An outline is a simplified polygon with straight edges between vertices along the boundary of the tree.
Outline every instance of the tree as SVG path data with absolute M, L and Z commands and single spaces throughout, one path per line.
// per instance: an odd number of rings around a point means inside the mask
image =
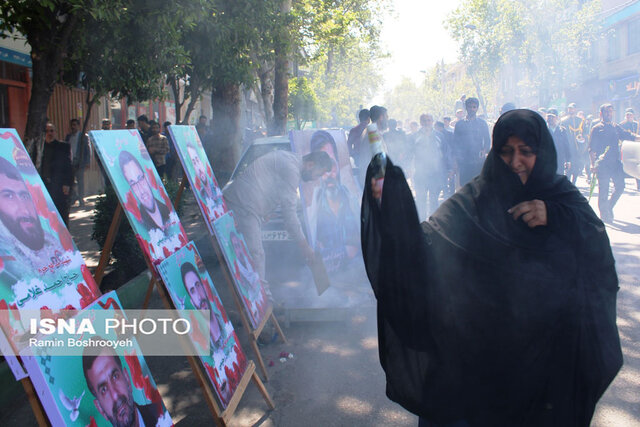
M 520 87 L 531 89 L 541 105 L 547 105 L 550 100 L 568 87 L 576 84 L 585 72 L 589 61 L 582 61 L 599 31 L 596 18 L 599 3 L 595 0 L 586 1 L 572 0 L 546 0 L 542 2 L 533 2 L 502 0 L 467 0 L 447 18 L 446 24 L 453 38 L 461 42 L 461 60 L 467 64 L 478 87 L 496 93 L 496 79 L 505 65 L 509 64 L 527 70 L 526 76 L 520 79 Z
M 308 67 L 308 81 L 318 97 L 318 118 L 330 126 L 348 126 L 352 124 L 360 107 L 370 100 L 383 81 L 377 62 L 384 56 L 378 44 L 381 25 L 380 17 L 387 7 L 387 2 L 383 0 L 341 0 L 337 1 L 315 0 L 294 2 L 292 13 L 299 29 L 296 42 L 298 54 L 295 58 L 298 63 Z
M 43 142 L 44 130 L 47 118 L 46 114 L 49 101 L 55 85 L 59 80 L 65 62 L 69 57 L 72 43 L 83 36 L 77 31 L 83 19 L 90 17 L 97 19 L 115 19 L 121 14 L 123 2 L 116 0 L 108 2 L 93 0 L 5 0 L 0 5 L 0 31 L 8 33 L 17 32 L 25 36 L 31 48 L 32 72 L 32 83 L 25 134 L 25 145 L 37 166 L 40 162 L 40 146 Z
M 116 19 L 85 16 L 79 26 L 79 33 L 84 35 L 74 42 L 72 55 L 66 65 L 65 82 L 70 85 L 75 86 L 78 80 L 87 91 L 88 113 L 85 118 L 83 133 L 89 118 L 92 105 L 105 95 L 115 99 L 127 98 L 129 102 L 152 99 L 163 95 L 162 76 L 176 67 L 181 67 L 186 59 L 179 41 L 178 33 L 188 27 L 193 12 L 189 6 L 194 2 L 164 0 L 155 2 L 153 13 L 149 13 L 146 4 L 133 0 L 126 0 L 126 6 Z M 171 14 L 177 5 L 178 12 Z
M 315 93 L 311 87 L 308 80 L 304 77 L 300 77 L 298 78 L 293 78 L 289 80 L 289 93 L 288 97 L 289 105 L 289 113 L 296 123 L 296 129 L 303 129 L 305 123 L 317 119 L 317 107 L 318 101 Z

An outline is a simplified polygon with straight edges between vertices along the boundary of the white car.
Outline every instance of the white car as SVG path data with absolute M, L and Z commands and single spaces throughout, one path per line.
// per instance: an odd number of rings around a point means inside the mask
M 622 142 L 621 149 L 623 168 L 625 173 L 631 176 L 636 179 L 640 179 L 640 142 L 626 140 Z

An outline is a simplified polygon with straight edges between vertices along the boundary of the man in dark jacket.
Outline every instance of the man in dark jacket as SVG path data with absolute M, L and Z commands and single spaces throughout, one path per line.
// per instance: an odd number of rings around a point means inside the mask
M 600 122 L 592 128 L 591 133 L 589 150 L 591 157 L 591 161 L 598 178 L 598 205 L 601 219 L 605 222 L 613 222 L 613 208 L 624 191 L 625 186 L 623 169 L 619 145 L 621 140 L 640 141 L 640 136 L 627 131 L 613 122 L 613 106 L 607 103 L 600 106 Z M 609 181 L 614 183 L 614 192 L 609 199 Z
M 71 204 L 78 200 L 80 206 L 84 207 L 84 175 L 86 170 L 90 164 L 90 151 L 87 134 L 81 134 L 80 121 L 74 118 L 70 122 L 71 132 L 65 138 L 65 142 L 70 145 L 71 151 L 73 172 L 75 180 L 72 192 Z
M 454 145 L 456 161 L 460 180 L 460 185 L 463 186 L 480 173 L 487 151 L 490 149 L 491 143 L 488 126 L 485 120 L 475 117 L 479 106 L 479 102 L 477 98 L 466 98 L 465 105 L 467 113 L 465 118 L 456 122 L 454 133 Z
M 56 140 L 56 127 L 51 123 L 47 123 L 45 133 L 45 141 L 40 174 L 50 195 L 64 222 L 68 227 L 69 207 L 69 200 L 70 190 L 73 183 L 73 173 L 71 161 L 71 149 L 69 144 Z
M 564 126 L 559 125 L 558 120 L 558 111 L 553 108 L 549 108 L 546 118 L 550 133 L 552 135 L 557 154 L 557 169 L 556 173 L 562 175 L 569 171 L 571 167 L 571 154 L 569 136 L 568 132 Z

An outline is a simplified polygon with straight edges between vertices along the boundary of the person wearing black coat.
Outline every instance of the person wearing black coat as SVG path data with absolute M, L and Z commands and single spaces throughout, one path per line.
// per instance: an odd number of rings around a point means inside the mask
M 380 361 L 387 378 L 386 396 L 420 417 L 420 425 L 459 426 L 589 426 L 597 402 L 622 366 L 622 355 L 616 320 L 617 273 L 606 229 L 580 192 L 564 176 L 556 174 L 557 156 L 549 129 L 541 116 L 530 110 L 512 110 L 502 115 L 493 129 L 493 144 L 480 174 L 446 201 L 427 222 L 419 223 L 412 195 L 401 170 L 387 161 L 381 200 L 374 198 L 381 193 L 366 185 L 362 205 L 362 244 L 366 270 L 377 300 L 379 348 Z M 367 183 L 380 172 L 372 162 L 368 169 Z
M 69 200 L 70 190 L 73 183 L 73 171 L 71 161 L 71 149 L 69 144 L 56 140 L 56 131 L 55 126 L 51 123 L 47 123 L 45 133 L 45 140 L 40 170 L 40 174 L 50 195 L 64 222 L 68 227 L 69 213 Z

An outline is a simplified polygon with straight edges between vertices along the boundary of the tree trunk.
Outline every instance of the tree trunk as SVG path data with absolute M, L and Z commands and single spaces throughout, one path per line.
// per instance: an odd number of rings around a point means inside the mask
M 62 68 L 64 58 L 66 58 L 72 34 L 77 26 L 78 18 L 73 15 L 67 15 L 66 20 L 51 30 L 34 31 L 26 35 L 28 43 L 31 47 L 32 73 L 32 83 L 25 134 L 25 146 L 37 168 L 40 168 L 42 147 L 44 140 L 44 132 L 47 121 L 47 112 L 48 104 Z
M 288 70 L 289 66 L 288 49 L 289 44 L 285 33 L 282 34 L 283 39 L 278 44 L 275 49 L 274 84 L 273 82 L 274 89 L 273 112 L 274 116 L 271 125 L 268 130 L 268 135 L 284 135 L 286 132 L 286 127 L 288 115 L 288 78 L 289 80 Z M 290 13 L 292 5 L 292 0 L 282 0 L 280 7 L 280 13 L 285 15 Z
M 286 132 L 286 128 L 288 112 L 288 65 L 289 63 L 285 49 L 279 49 L 276 52 L 274 84 L 273 119 L 268 130 L 269 136 L 278 135 L 284 135 Z
M 184 100 L 181 101 L 180 96 L 180 91 L 179 78 L 175 77 L 176 76 L 172 76 L 168 78 L 169 84 L 171 86 L 172 92 L 174 98 L 175 118 L 176 126 L 181 124 L 181 110 L 183 103 L 184 105 Z
M 268 69 L 261 68 L 263 69 L 258 70 L 258 74 L 260 81 L 260 92 L 261 104 L 263 108 L 264 120 L 265 124 L 267 124 L 268 128 L 271 128 L 274 118 L 274 114 L 273 107 L 274 97 L 273 93 L 274 89 L 273 84 L 273 66 Z
M 213 116 L 212 123 L 212 140 L 205 144 L 205 149 L 214 169 L 215 174 L 222 186 L 228 180 L 240 156 L 242 135 L 241 120 L 241 93 L 239 84 L 231 83 L 223 83 L 213 87 L 211 98 L 212 112 Z

